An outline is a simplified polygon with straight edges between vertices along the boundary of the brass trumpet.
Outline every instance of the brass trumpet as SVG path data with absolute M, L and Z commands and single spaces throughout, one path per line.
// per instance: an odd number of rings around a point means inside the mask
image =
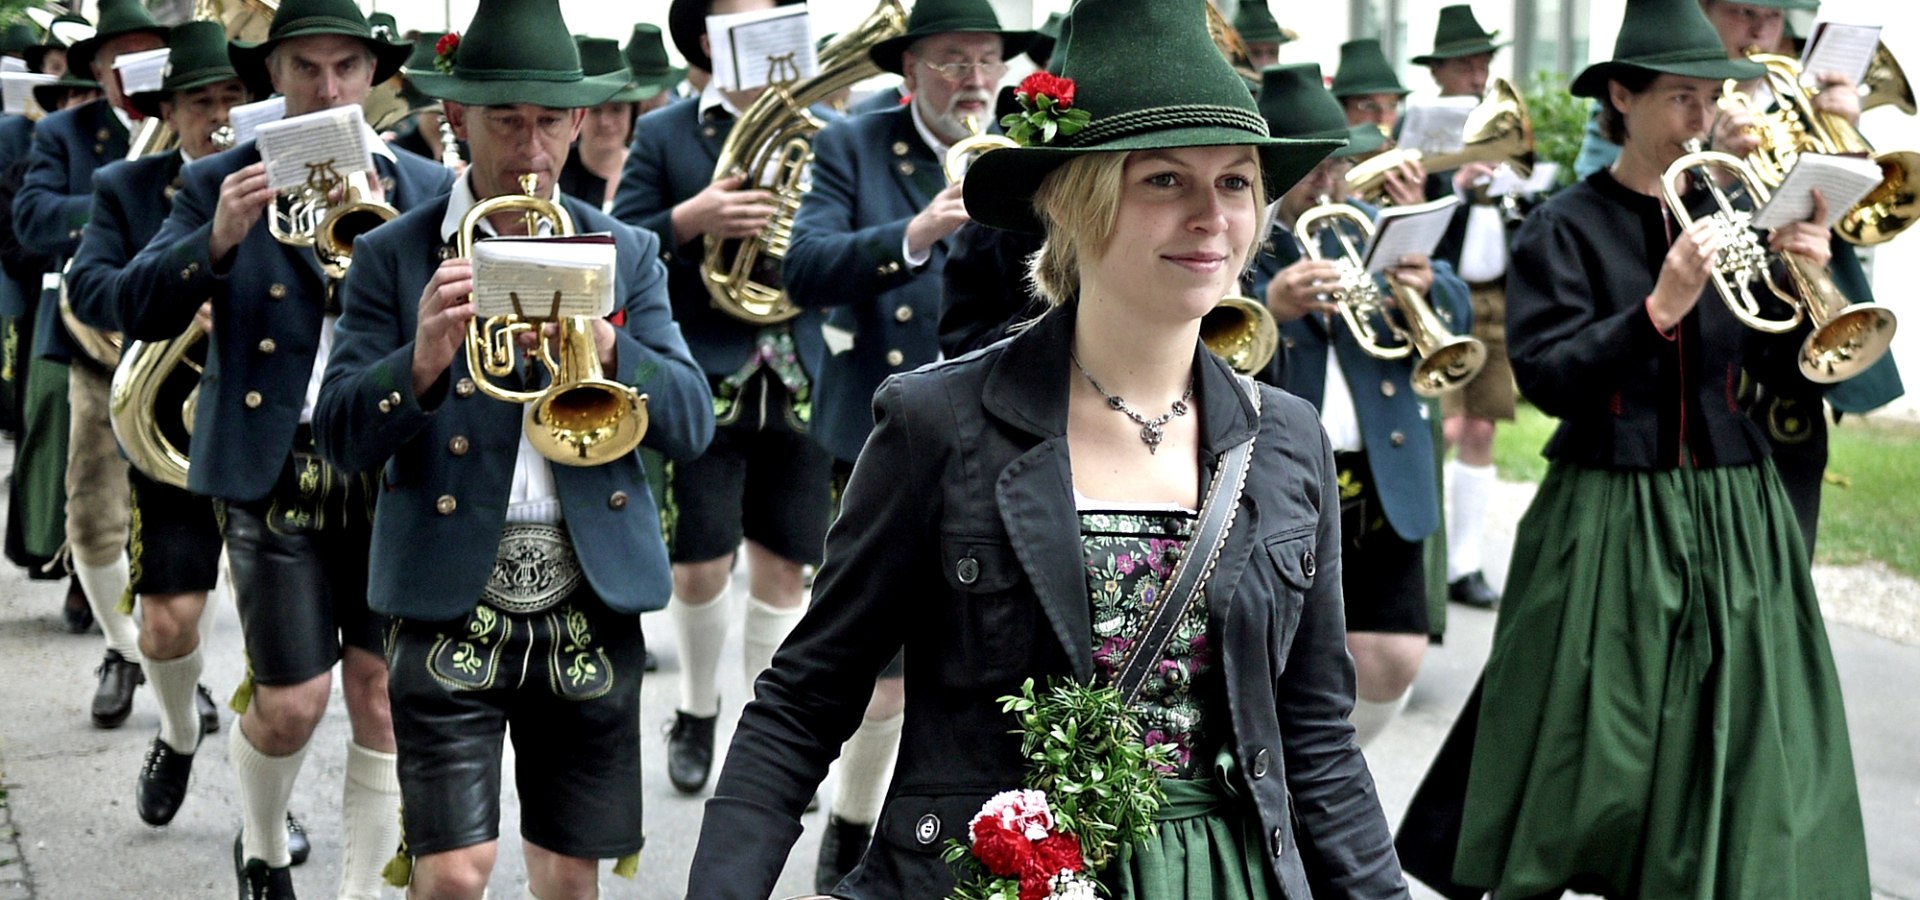
M 1791 286 L 1778 284 L 1773 272 L 1773 257 L 1751 225 L 1753 213 L 1737 209 L 1709 171 L 1701 179 L 1713 196 L 1718 210 L 1709 215 L 1716 231 L 1727 241 L 1716 258 L 1710 281 L 1740 323 L 1767 334 L 1788 333 L 1805 320 L 1814 326 L 1799 352 L 1799 367 L 1805 378 L 1820 383 L 1833 383 L 1852 377 L 1873 364 L 1887 350 L 1898 323 L 1892 311 L 1877 304 L 1851 304 L 1832 282 L 1827 270 L 1789 252 L 1778 255 Z M 1727 153 L 1701 150 L 1697 140 L 1688 142 L 1689 151 L 1671 164 L 1662 176 L 1662 191 L 1668 207 L 1684 229 L 1693 223 L 1678 184 L 1696 169 L 1725 171 L 1742 183 L 1756 205 L 1764 205 L 1771 197 L 1767 186 L 1746 162 Z M 1785 304 L 1791 315 L 1783 318 L 1766 316 L 1762 308 L 1765 294 Z
M 480 392 L 498 400 L 529 405 L 523 427 L 527 438 L 536 450 L 553 462 L 575 466 L 601 465 L 626 456 L 638 446 L 648 428 L 647 395 L 604 377 L 590 318 L 583 316 L 558 316 L 557 308 L 544 316 L 521 313 L 470 319 L 465 347 L 467 366 Z M 523 194 L 493 197 L 476 203 L 461 219 L 457 237 L 458 256 L 471 258 L 479 225 L 494 213 L 520 211 L 525 217 L 528 234 L 536 234 L 539 223 L 546 222 L 556 236 L 575 233 L 571 215 L 558 203 L 535 196 L 539 176 L 530 173 L 519 178 Z M 517 337 L 524 334 L 532 335 L 552 382 L 546 389 L 525 391 L 500 387 L 492 379 L 511 375 L 516 370 Z M 559 326 L 557 355 L 542 331 L 549 321 Z
M 1224 360 L 1238 373 L 1250 376 L 1266 368 L 1277 351 L 1279 340 L 1278 328 L 1271 313 L 1263 303 L 1245 296 L 1233 295 L 1223 299 L 1202 318 L 1201 339 L 1210 352 Z
M 1427 156 L 1417 148 L 1399 147 L 1379 153 L 1354 165 L 1346 175 L 1349 194 L 1376 205 L 1385 197 L 1387 174 L 1409 161 L 1421 162 L 1429 172 L 1447 171 L 1472 162 L 1505 163 L 1520 177 L 1529 176 L 1534 160 L 1534 140 L 1530 118 L 1523 98 L 1510 82 L 1501 78 L 1492 78 L 1482 101 L 1469 114 L 1465 128 L 1465 144 L 1460 151 Z
M 993 150 L 1019 146 L 1016 142 L 1003 135 L 987 133 L 975 116 L 964 116 L 963 123 L 969 135 L 952 145 L 948 150 L 943 161 L 943 171 L 949 184 L 961 181 L 974 161 L 980 156 Z
M 365 199 L 371 193 L 369 173 L 355 172 L 343 177 L 329 163 L 310 165 L 306 182 L 298 188 L 281 193 L 267 213 L 269 230 L 274 238 L 285 245 L 311 247 L 328 278 L 337 281 L 343 279 L 350 264 L 353 239 L 399 215 L 393 206 Z M 338 203 L 332 200 L 335 190 L 342 192 Z
M 1365 240 L 1372 238 L 1373 223 L 1356 208 L 1324 198 L 1297 219 L 1293 231 L 1306 257 L 1321 262 L 1320 231 L 1331 228 L 1341 248 L 1341 257 L 1332 261 L 1339 272 L 1339 281 L 1331 292 L 1341 316 L 1364 352 L 1379 359 L 1394 360 L 1417 354 L 1420 358 L 1409 380 L 1413 390 L 1423 397 L 1435 397 L 1470 382 L 1486 364 L 1487 349 L 1477 338 L 1456 336 L 1442 324 L 1423 295 L 1406 285 L 1387 277 L 1401 314 L 1399 322 L 1394 318 L 1378 288 L 1362 262 L 1363 255 L 1343 225 L 1349 226 Z M 1386 324 L 1395 342 L 1388 342 L 1373 323 L 1376 318 Z

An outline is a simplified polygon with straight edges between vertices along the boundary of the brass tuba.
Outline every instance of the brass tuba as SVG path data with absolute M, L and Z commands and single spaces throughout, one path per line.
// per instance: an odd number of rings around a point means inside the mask
M 1915 93 L 1898 60 L 1882 41 L 1877 47 L 1861 86 L 1863 91 L 1861 106 L 1863 112 L 1880 106 L 1889 105 L 1909 115 L 1914 115 L 1920 108 L 1916 103 Z
M 1890 310 L 1877 304 L 1851 304 L 1832 282 L 1827 270 L 1789 252 L 1778 255 L 1791 287 L 1779 284 L 1773 273 L 1773 257 L 1751 226 L 1752 212 L 1736 209 L 1710 172 L 1700 179 L 1712 194 L 1719 209 L 1709 216 L 1727 242 L 1716 258 L 1710 281 L 1740 323 L 1764 333 L 1779 334 L 1794 330 L 1804 319 L 1814 325 L 1799 354 L 1799 370 L 1811 381 L 1828 384 L 1844 380 L 1872 365 L 1889 347 L 1898 322 Z M 1694 169 L 1725 170 L 1747 189 L 1755 206 L 1764 205 L 1771 196 L 1767 186 L 1743 160 L 1723 152 L 1701 150 L 1698 140 L 1689 142 L 1689 152 L 1673 162 L 1662 175 L 1662 192 L 1668 207 L 1684 229 L 1693 221 L 1678 185 Z M 1769 293 L 1792 313 L 1785 317 L 1766 316 L 1762 300 Z
M 1719 105 L 1725 110 L 1747 112 L 1758 122 L 1759 146 L 1747 157 L 1751 174 L 1768 187 L 1779 187 L 1801 153 L 1870 156 L 1882 168 L 1882 182 L 1835 222 L 1833 229 L 1843 239 L 1857 245 L 1875 245 L 1892 239 L 1920 218 L 1920 153 L 1909 151 L 1874 152 L 1872 147 L 1846 118 L 1817 109 L 1801 82 L 1803 72 L 1798 61 L 1789 56 L 1749 51 L 1747 58 L 1766 67 L 1766 82 L 1781 108 L 1775 113 L 1760 113 L 1751 99 L 1728 80 Z
M 1534 140 L 1530 118 L 1523 97 L 1506 79 L 1492 78 L 1482 101 L 1470 112 L 1466 122 L 1464 147 L 1456 152 L 1427 156 L 1418 149 L 1401 147 L 1382 152 L 1356 164 L 1346 175 L 1350 194 L 1377 205 L 1385 197 L 1387 174 L 1409 160 L 1420 162 L 1430 171 L 1447 171 L 1472 162 L 1505 163 L 1523 178 L 1530 173 L 1534 160 Z
M 801 312 L 786 295 L 778 270 L 791 242 L 793 221 L 806 188 L 807 171 L 813 156 L 811 139 L 826 124 L 810 112 L 809 107 L 879 72 L 866 51 L 876 43 L 905 33 L 906 13 L 899 0 L 883 0 L 867 19 L 826 46 L 819 55 L 819 74 L 800 84 L 771 83 L 741 115 L 723 144 L 714 171 L 715 181 L 744 173 L 747 184 L 768 187 L 778 202 L 769 223 L 754 237 L 735 240 L 707 234 L 701 266 L 702 279 L 716 308 L 749 324 L 766 325 L 789 320 Z
M 1410 378 L 1411 388 L 1422 397 L 1434 397 L 1470 382 L 1486 364 L 1487 348 L 1478 338 L 1456 336 L 1441 322 L 1423 295 L 1388 277 L 1402 317 L 1396 321 L 1363 263 L 1363 255 L 1342 225 L 1349 226 L 1364 239 L 1371 239 L 1373 224 L 1360 210 L 1343 203 L 1330 203 L 1323 196 L 1320 203 L 1299 216 L 1293 232 L 1308 259 L 1323 260 L 1319 239 L 1320 231 L 1331 228 L 1343 252 L 1334 262 L 1341 275 L 1331 293 L 1341 316 L 1364 352 L 1382 360 L 1402 359 L 1412 353 L 1421 357 Z M 1376 318 L 1386 324 L 1394 341 L 1387 340 L 1373 324 Z
M 130 463 L 152 480 L 184 489 L 188 487 L 189 441 L 193 428 L 199 377 L 203 370 L 207 351 L 206 334 L 196 323 L 179 335 L 164 342 L 131 342 L 121 363 L 115 370 L 110 386 L 109 415 L 112 429 Z
M 64 268 L 61 274 L 57 307 L 63 323 L 81 351 L 96 363 L 108 368 L 116 367 L 121 359 L 124 342 L 122 335 L 89 325 L 79 320 L 72 310 L 67 290 L 67 272 Z M 125 160 L 136 160 L 151 153 L 172 149 L 178 145 L 177 137 L 164 121 L 156 117 L 147 117 L 140 122 L 131 137 Z M 71 266 L 70 258 L 65 265 Z
M 590 318 L 582 316 L 530 315 L 522 313 L 470 319 L 465 347 L 468 370 L 480 392 L 498 400 L 529 405 L 523 427 L 532 446 L 550 461 L 573 466 L 599 466 L 630 454 L 639 444 L 648 428 L 647 396 L 603 376 Z M 535 234 L 539 223 L 547 222 L 556 236 L 574 234 L 573 220 L 562 205 L 536 196 L 538 176 L 530 173 L 519 180 L 524 194 L 493 197 L 477 202 L 461 219 L 457 239 L 457 255 L 470 259 L 479 225 L 494 213 L 520 211 L 526 218 L 528 234 Z M 501 387 L 492 380 L 515 373 L 518 335 L 535 336 L 538 356 L 552 377 L 545 390 L 522 391 Z M 541 332 L 549 321 L 558 324 L 559 335 L 551 340 Z
M 1245 296 L 1233 295 L 1223 299 L 1202 318 L 1201 339 L 1211 352 L 1222 359 L 1238 373 L 1251 376 L 1265 369 L 1277 351 L 1279 343 L 1278 328 L 1271 313 L 1263 303 Z

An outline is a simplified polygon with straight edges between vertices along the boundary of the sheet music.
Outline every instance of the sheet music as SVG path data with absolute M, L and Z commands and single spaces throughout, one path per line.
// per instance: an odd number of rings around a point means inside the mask
M 373 170 L 367 128 L 360 105 L 343 106 L 259 125 L 255 132 L 258 149 L 267 167 L 270 186 L 276 190 L 284 190 L 305 184 L 313 173 L 323 172 L 343 178 L 352 173 Z
M 1821 22 L 1816 24 L 1805 47 L 1801 61 L 1803 71 L 1811 78 L 1822 72 L 1837 72 L 1847 75 L 1857 85 L 1864 79 L 1880 40 L 1881 28 L 1877 26 L 1848 25 L 1829 22 Z
M 24 73 L 30 71 L 23 58 L 8 56 L 0 58 L 0 73 Z
M 567 316 L 603 317 L 613 312 L 615 297 L 617 253 L 612 235 L 604 233 L 556 237 L 497 237 L 480 240 L 473 249 L 473 296 L 478 317 L 512 314 L 539 319 Z
M 1480 102 L 1476 97 L 1426 97 L 1408 105 L 1403 116 L 1399 142 L 1400 146 L 1419 150 L 1425 155 L 1456 152 L 1464 146 L 1466 122 L 1470 113 Z
M 114 76 L 119 78 L 123 94 L 128 95 L 158 91 L 162 86 L 170 55 L 168 47 L 153 50 L 122 54 L 116 57 L 113 68 Z
M 269 99 L 241 105 L 230 108 L 228 114 L 229 124 L 235 132 L 235 144 L 238 145 L 254 139 L 259 125 L 279 121 L 285 116 L 285 97 L 276 96 Z
M 37 85 L 52 84 L 58 80 L 57 76 L 35 73 L 9 71 L 0 74 L 0 98 L 6 114 L 25 114 L 32 90 Z
M 1408 207 L 1394 207 L 1383 210 L 1375 222 L 1375 233 L 1366 251 L 1367 272 L 1378 274 L 1397 264 L 1402 257 L 1411 254 L 1431 255 L 1445 234 L 1455 209 L 1460 203 L 1458 196 L 1448 196 L 1437 200 Z
M 713 80 L 726 90 L 745 90 L 773 83 L 809 78 L 817 74 L 818 64 L 810 18 L 802 5 L 761 11 L 707 17 L 706 21 L 714 65 Z
M 1883 174 L 1878 164 L 1868 159 L 1817 154 L 1801 154 L 1779 188 L 1775 189 L 1769 202 L 1753 217 L 1753 227 L 1763 229 L 1778 228 L 1794 222 L 1807 220 L 1813 213 L 1812 190 L 1819 189 L 1827 204 L 1827 219 L 1821 226 L 1830 227 L 1837 218 L 1855 205 L 1882 181 Z

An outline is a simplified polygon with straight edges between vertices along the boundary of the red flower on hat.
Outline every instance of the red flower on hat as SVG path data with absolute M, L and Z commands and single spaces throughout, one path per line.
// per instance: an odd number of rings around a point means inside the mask
M 436 56 L 434 62 L 435 69 L 442 74 L 450 74 L 454 66 L 460 42 L 460 36 L 454 32 L 448 32 L 438 39 L 435 45 Z
M 1074 100 L 1075 84 L 1071 79 L 1039 70 L 1025 78 L 1016 89 L 1016 94 L 1026 102 L 1031 103 L 1038 97 L 1050 97 L 1053 106 L 1062 109 L 1070 108 Z
M 1015 96 L 1023 111 L 1003 117 L 1001 124 L 1008 137 L 1023 146 L 1052 143 L 1057 137 L 1071 136 L 1084 128 L 1092 116 L 1084 110 L 1074 109 L 1075 84 L 1071 79 L 1042 71 L 1027 76 L 1016 89 Z

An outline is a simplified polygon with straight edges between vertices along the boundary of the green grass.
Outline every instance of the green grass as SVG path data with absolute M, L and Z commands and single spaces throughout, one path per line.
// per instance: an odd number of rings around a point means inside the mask
M 1894 421 L 1874 421 L 1853 417 L 1830 430 L 1828 475 L 1823 494 L 1817 563 L 1852 564 L 1872 559 L 1913 577 L 1920 577 L 1920 426 Z M 1519 404 L 1516 423 L 1502 423 L 1496 433 L 1494 453 L 1498 476 L 1506 480 L 1536 482 L 1545 475 L 1546 459 L 1540 455 L 1557 423 L 1529 404 Z

